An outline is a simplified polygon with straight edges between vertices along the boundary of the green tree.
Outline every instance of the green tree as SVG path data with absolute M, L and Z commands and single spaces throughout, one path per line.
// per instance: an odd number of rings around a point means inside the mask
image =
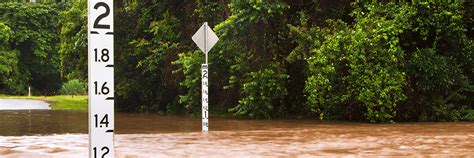
M 406 52 L 407 65 L 406 69 L 409 84 L 405 91 L 409 97 L 407 103 L 401 105 L 400 110 L 404 119 L 419 120 L 459 120 L 463 118 L 462 114 L 465 109 L 473 109 L 474 83 L 474 42 L 466 36 L 469 27 L 463 17 L 468 16 L 472 18 L 472 14 L 469 14 L 463 10 L 468 9 L 469 5 L 464 6 L 460 3 L 446 3 L 420 2 L 413 5 L 411 10 L 415 10 L 417 15 L 410 19 L 412 28 L 404 32 L 400 39 L 400 43 Z
M 18 52 L 10 48 L 10 39 L 12 35 L 11 29 L 5 24 L 0 22 L 0 91 L 3 91 L 5 93 L 19 93 L 25 88 L 17 85 L 23 85 L 20 83 L 17 82 L 21 82 L 20 77 L 18 66 Z
M 230 111 L 237 115 L 258 118 L 269 118 L 282 111 L 277 107 L 283 107 L 283 100 L 286 94 L 286 89 L 285 84 L 288 77 L 285 73 L 284 63 L 280 54 L 282 51 L 278 45 L 284 41 L 285 31 L 283 30 L 286 26 L 283 16 L 283 13 L 289 6 L 282 2 L 267 3 L 256 1 L 231 1 L 229 6 L 230 11 L 230 15 L 227 19 L 216 26 L 215 29 L 220 39 L 219 43 L 211 50 L 209 58 L 210 63 L 210 93 L 217 98 L 227 98 L 225 99 L 217 99 L 209 98 L 212 105 L 227 105 L 226 108 L 232 107 Z M 200 64 L 203 63 L 203 54 L 199 51 L 191 51 L 187 53 L 180 54 L 180 59 L 174 63 L 183 65 L 181 71 L 186 76 L 181 84 L 187 88 L 187 94 L 180 96 L 180 102 L 193 111 L 199 110 L 200 100 L 200 87 L 198 83 L 200 78 Z
M 296 32 L 310 39 L 317 39 L 312 43 L 301 39 L 296 51 L 309 50 L 310 53 L 298 53 L 307 58 L 310 74 L 306 82 L 306 89 L 310 109 L 322 118 L 357 119 L 363 113 L 366 119 L 372 122 L 391 122 L 397 117 L 403 120 L 411 119 L 430 120 L 457 120 L 462 118 L 462 109 L 472 109 L 471 101 L 468 96 L 472 96 L 472 42 L 466 36 L 462 21 L 463 14 L 461 3 L 437 3 L 431 2 L 409 3 L 378 2 L 373 3 L 365 3 L 355 2 L 352 15 L 355 19 L 353 24 L 348 24 L 341 21 L 330 21 L 329 27 L 320 29 L 316 28 L 306 33 L 300 31 L 298 27 L 294 28 Z
M 57 23 L 58 9 L 54 6 L 37 3 L 27 3 L 23 4 L 19 3 L 0 3 L 0 14 L 5 25 L 10 28 L 12 33 L 9 41 L 10 49 L 18 51 L 18 71 L 20 76 L 14 80 L 16 89 L 23 89 L 24 91 L 18 91 L 15 93 L 25 93 L 27 85 L 31 85 L 36 90 L 46 95 L 55 93 L 60 88 L 59 67 L 59 56 L 57 52 L 58 34 L 58 25 Z
M 72 79 L 77 78 L 83 80 L 87 79 L 87 0 L 74 0 L 71 7 L 64 11 L 59 13 L 60 35 L 59 51 L 60 57 L 60 66 L 62 77 L 68 79 Z

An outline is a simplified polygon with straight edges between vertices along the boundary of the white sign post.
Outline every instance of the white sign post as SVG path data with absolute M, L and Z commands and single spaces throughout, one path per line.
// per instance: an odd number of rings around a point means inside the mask
M 88 0 L 88 98 L 89 120 L 89 157 L 93 158 L 114 157 L 114 60 L 114 37 L 113 33 L 114 29 L 113 24 L 113 0 Z
M 205 64 L 202 64 L 202 72 L 201 76 L 202 80 L 202 131 L 204 132 L 208 132 L 209 123 L 208 120 L 209 115 L 208 112 L 209 108 L 208 103 L 209 102 L 208 95 L 209 91 L 208 90 L 209 84 L 208 80 L 209 76 L 208 63 L 208 53 L 211 48 L 217 43 L 218 39 L 216 35 L 208 25 L 206 21 L 193 36 L 192 39 L 197 45 L 205 54 Z

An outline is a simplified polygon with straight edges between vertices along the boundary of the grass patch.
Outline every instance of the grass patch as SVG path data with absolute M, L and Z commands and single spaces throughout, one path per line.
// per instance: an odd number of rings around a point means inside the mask
M 34 96 L 30 97 L 26 96 L 9 96 L 0 94 L 0 99 L 28 99 L 46 101 L 44 102 L 50 103 L 53 110 L 72 110 L 83 111 L 87 111 L 88 107 L 88 97 L 86 96 L 76 96 L 72 97 L 69 95 L 49 96 L 46 97 L 42 96 Z

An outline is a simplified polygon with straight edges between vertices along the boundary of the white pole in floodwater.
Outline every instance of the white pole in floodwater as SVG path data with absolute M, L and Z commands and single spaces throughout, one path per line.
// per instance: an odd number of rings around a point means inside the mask
M 28 89 L 28 97 L 31 97 L 31 86 L 29 86 Z
M 208 106 L 209 100 L 208 96 L 209 92 L 209 83 L 208 79 L 209 79 L 208 53 L 211 48 L 217 43 L 218 39 L 218 38 L 209 26 L 207 22 L 205 22 L 200 28 L 193 36 L 192 39 L 197 45 L 205 55 L 205 64 L 202 64 L 201 70 L 202 92 L 202 132 L 208 132 L 209 124 L 208 120 L 209 114 L 208 112 L 209 108 L 209 104 Z
M 208 103 L 209 99 L 208 98 L 208 65 L 206 64 L 202 64 L 202 131 L 204 132 L 208 132 L 209 123 L 208 120 L 208 112 L 209 108 Z
M 89 158 L 108 158 L 115 157 L 114 151 L 114 35 L 113 0 L 88 0 L 88 109 L 89 123 L 88 121 L 89 135 Z

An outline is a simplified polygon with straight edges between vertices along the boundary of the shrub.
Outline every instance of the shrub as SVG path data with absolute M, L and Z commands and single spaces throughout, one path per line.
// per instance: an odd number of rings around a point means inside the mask
M 71 95 L 71 97 L 74 97 L 74 95 L 84 95 L 86 93 L 85 84 L 79 80 L 75 79 L 73 79 L 63 84 L 60 91 L 62 95 Z
M 408 7 L 400 6 L 393 4 L 388 4 L 384 6 L 380 5 L 367 5 L 367 8 L 359 8 L 352 13 L 357 20 L 352 29 L 340 21 L 330 23 L 334 33 L 327 34 L 325 40 L 320 47 L 312 50 L 312 56 L 308 58 L 308 62 L 310 73 L 306 83 L 306 90 L 309 95 L 308 100 L 312 111 L 316 112 L 322 118 L 334 109 L 349 109 L 353 106 L 360 110 L 360 106 L 365 107 L 364 116 L 371 122 L 391 122 L 396 114 L 397 104 L 407 98 L 403 93 L 403 88 L 406 83 L 406 75 L 403 71 L 404 61 L 404 52 L 399 45 L 398 35 L 405 29 L 410 26 L 406 19 L 414 14 L 410 12 Z
M 276 72 L 273 68 L 269 68 L 254 72 L 250 72 L 244 82 L 241 89 L 242 98 L 239 100 L 239 104 L 235 107 L 228 110 L 239 116 L 249 116 L 253 118 L 264 118 L 268 119 L 272 117 L 274 113 L 276 113 L 275 105 L 282 105 L 283 99 L 287 95 L 287 91 L 285 85 L 286 81 L 289 76 L 285 74 Z
M 465 32 L 466 31 L 463 20 L 463 6 L 458 3 L 444 3 L 423 2 L 419 3 L 415 3 L 412 10 L 416 10 L 416 15 L 410 19 L 412 27 L 400 36 L 400 44 L 406 52 L 406 57 L 407 61 L 406 70 L 408 78 L 408 86 L 405 92 L 409 97 L 407 101 L 400 110 L 400 112 L 412 117 L 402 119 L 427 120 L 458 120 L 462 118 L 458 111 L 463 107 L 474 108 L 472 102 L 474 87 L 473 79 L 474 61 L 474 52 L 472 40 L 468 39 Z
M 462 20 L 462 5 L 458 3 L 437 3 L 431 2 L 409 3 L 377 3 L 353 3 L 355 8 L 351 15 L 356 18 L 353 26 L 340 21 L 329 21 L 329 27 L 319 30 L 324 38 L 310 46 L 311 50 L 307 60 L 310 74 L 306 82 L 306 90 L 311 110 L 323 118 L 328 118 L 332 116 L 350 118 L 355 113 L 359 112 L 360 107 L 365 107 L 364 114 L 367 120 L 371 122 L 390 122 L 394 120 L 397 112 L 402 114 L 399 119 L 442 120 L 458 120 L 463 118 L 461 107 L 472 108 L 473 84 L 473 43 L 466 36 Z

